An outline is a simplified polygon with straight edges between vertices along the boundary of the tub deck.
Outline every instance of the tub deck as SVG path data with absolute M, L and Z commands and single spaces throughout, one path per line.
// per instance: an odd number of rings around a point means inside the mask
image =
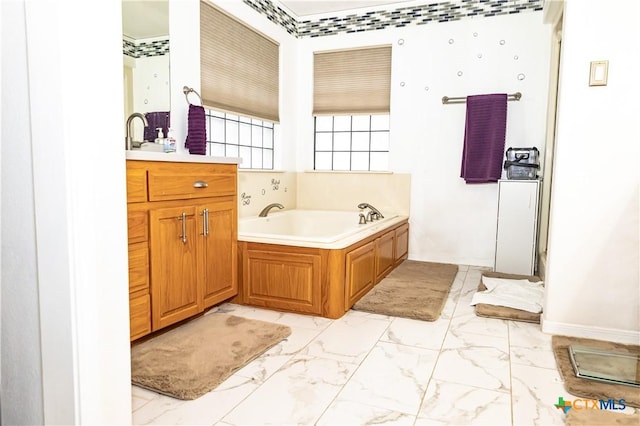
M 321 242 L 311 246 L 296 245 L 288 240 L 285 244 L 248 241 L 240 235 L 238 243 L 239 267 L 239 293 L 233 301 L 237 303 L 291 312 L 318 315 L 334 319 L 339 318 L 391 271 L 408 257 L 408 217 L 398 217 L 376 227 L 369 228 L 369 232 L 347 237 L 348 242 L 327 248 Z

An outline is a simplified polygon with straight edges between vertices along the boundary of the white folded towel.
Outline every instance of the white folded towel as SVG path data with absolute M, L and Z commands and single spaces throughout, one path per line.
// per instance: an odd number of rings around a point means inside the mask
M 514 279 L 494 278 L 482 276 L 482 282 L 488 290 L 476 292 L 472 298 L 471 305 L 482 304 L 501 306 L 522 310 L 534 313 L 541 313 L 544 294 L 544 287 L 542 281 L 536 282 L 531 282 L 525 279 Z

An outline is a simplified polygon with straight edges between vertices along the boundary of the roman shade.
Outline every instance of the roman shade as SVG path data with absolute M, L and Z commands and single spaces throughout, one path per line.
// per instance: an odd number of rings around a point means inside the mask
M 262 119 L 273 122 L 279 122 L 279 44 L 206 2 L 201 0 L 200 7 L 201 91 L 203 104 L 207 107 L 233 113 Z
M 389 114 L 390 108 L 391 45 L 334 51 L 314 52 L 314 100 L 313 115 L 320 115 Z

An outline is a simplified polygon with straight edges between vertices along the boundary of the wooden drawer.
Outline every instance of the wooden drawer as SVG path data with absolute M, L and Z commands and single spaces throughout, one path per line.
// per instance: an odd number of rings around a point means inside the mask
M 150 303 L 150 297 L 148 294 L 130 299 L 130 340 L 132 341 L 151 332 L 151 321 L 150 314 L 151 310 Z
M 145 202 L 147 199 L 147 175 L 145 169 L 141 169 L 127 168 L 127 203 L 140 202 Z
M 134 211 L 128 210 L 128 243 L 130 244 L 148 241 L 148 215 L 146 211 Z
M 149 201 L 154 201 L 201 198 L 217 196 L 236 195 L 236 165 L 230 165 L 191 163 L 172 163 L 169 168 L 163 162 L 148 169 L 148 195 Z
M 129 290 L 130 294 L 141 291 L 149 293 L 149 253 L 148 246 L 146 242 L 131 244 L 129 246 Z

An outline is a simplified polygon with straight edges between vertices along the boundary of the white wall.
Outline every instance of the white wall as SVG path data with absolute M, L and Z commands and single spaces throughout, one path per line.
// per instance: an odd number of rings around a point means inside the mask
M 2 224 L 2 255 L 0 305 L 1 340 L 0 340 L 2 404 L 0 408 L 0 424 L 43 424 L 43 406 L 39 316 L 35 225 L 33 195 L 33 182 L 31 162 L 32 155 L 29 140 L 29 117 L 27 68 L 24 6 L 23 2 L 6 2 L 0 5 L 2 24 L 2 53 L 13 59 L 9 62 L 2 59 L 2 147 L 1 162 Z
M 562 45 L 555 159 L 549 230 L 547 282 L 543 328 L 544 332 L 623 341 L 637 344 L 640 339 L 640 294 L 639 187 L 640 154 L 637 96 L 640 92 L 637 73 L 639 32 L 637 22 L 640 8 L 635 0 L 610 2 L 612 7 L 604 7 L 600 1 L 569 0 L 565 4 L 563 39 Z M 608 86 L 603 87 L 588 87 L 590 61 L 609 60 Z
M 257 216 L 263 208 L 272 203 L 279 203 L 283 205 L 286 210 L 297 209 L 297 174 L 293 172 L 261 171 L 240 170 L 238 174 L 238 217 Z
M 522 101 L 509 103 L 506 146 L 544 148 L 544 130 L 547 96 L 550 28 L 542 23 L 542 13 L 525 13 L 515 15 L 473 19 L 403 28 L 302 39 L 298 71 L 299 75 L 297 98 L 300 106 L 296 165 L 298 170 L 312 170 L 313 152 L 312 90 L 313 86 L 313 51 L 392 43 L 391 143 L 390 171 L 411 174 L 411 228 L 409 258 L 414 259 L 486 266 L 493 266 L 497 210 L 497 184 L 467 185 L 459 176 L 465 118 L 465 105 L 443 105 L 440 98 L 475 94 L 523 92 Z M 516 78 L 521 72 L 524 76 L 523 81 Z
M 461 96 L 484 93 L 522 91 L 522 101 L 509 103 L 506 146 L 536 146 L 543 151 L 548 73 L 550 28 L 542 23 L 542 13 L 527 13 L 353 34 L 297 39 L 242 2 L 226 0 L 213 0 L 214 4 L 280 43 L 281 69 L 280 126 L 276 136 L 277 152 L 274 168 L 285 171 L 305 171 L 313 168 L 312 80 L 313 51 L 381 44 L 393 44 L 391 143 L 390 171 L 411 174 L 411 212 L 410 259 L 489 266 L 493 265 L 497 211 L 497 184 L 466 185 L 459 175 L 465 112 L 464 105 L 441 105 L 442 96 Z M 187 104 L 182 93 L 184 84 L 199 91 L 199 20 L 198 2 L 179 1 L 170 3 L 171 100 L 172 124 L 176 131 L 180 152 L 186 133 Z M 521 72 L 525 80 L 516 79 Z M 401 37 L 404 45 L 397 44 Z
M 10 202 L 14 210 L 3 216 L 3 262 L 2 293 L 17 306 L 2 310 L 2 378 L 2 424 L 128 424 L 131 418 L 131 402 L 128 306 L 125 161 L 123 147 L 121 12 L 120 2 L 106 1 L 92 2 L 76 1 L 54 2 L 33 0 L 2 3 L 3 75 L 11 78 L 11 90 L 2 92 L 3 206 Z M 20 115 L 16 120 L 7 120 L 14 107 Z M 11 382 L 16 372 L 23 383 Z M 13 46 L 5 51 L 5 40 Z

